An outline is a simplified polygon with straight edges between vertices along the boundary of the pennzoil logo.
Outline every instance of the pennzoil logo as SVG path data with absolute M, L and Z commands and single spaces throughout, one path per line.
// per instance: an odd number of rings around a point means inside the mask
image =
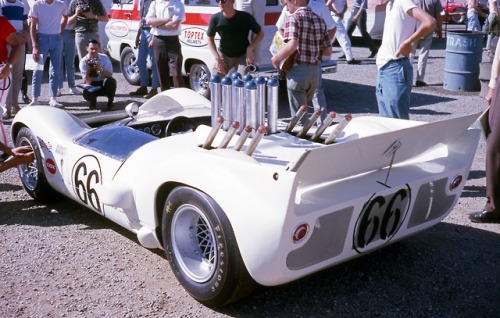
M 207 35 L 206 34 L 206 30 L 201 28 L 195 27 L 190 27 L 192 28 L 188 28 L 182 29 L 181 34 L 178 39 L 184 44 L 190 46 L 196 47 L 200 47 L 208 45 Z
M 383 196 L 374 194 L 364 205 L 363 209 L 356 223 L 353 240 L 353 248 L 359 253 L 365 252 L 388 243 L 398 232 L 406 217 L 408 212 L 411 200 L 411 188 L 407 185 L 406 187 L 387 195 Z

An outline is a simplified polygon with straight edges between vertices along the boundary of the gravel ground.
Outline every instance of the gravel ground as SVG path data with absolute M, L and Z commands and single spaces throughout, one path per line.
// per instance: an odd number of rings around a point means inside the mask
M 297 281 L 282 286 L 260 289 L 246 299 L 215 311 L 194 301 L 177 282 L 161 250 L 148 250 L 139 245 L 135 236 L 111 222 L 67 200 L 53 205 L 38 205 L 24 192 L 15 170 L 0 174 L 0 317 L 302 317 L 498 317 L 500 312 L 500 225 L 471 224 L 466 216 L 484 207 L 485 177 L 484 165 L 485 143 L 481 140 L 464 192 L 455 209 L 444 221 L 430 229 L 380 250 Z M 431 86 L 413 90 L 411 118 L 420 121 L 433 121 L 483 111 L 486 104 L 477 92 L 450 92 L 443 89 L 445 41 L 436 41 L 430 58 L 426 80 Z M 364 62 L 358 66 L 339 61 L 337 73 L 326 75 L 324 83 L 329 106 L 340 114 L 351 113 L 356 116 L 378 113 L 374 91 L 376 72 L 375 59 L 364 59 L 370 54 L 366 48 L 354 47 L 354 55 Z M 79 96 L 66 95 L 59 99 L 75 114 L 89 112 Z M 127 94 L 132 88 L 117 74 L 119 84 L 116 108 L 122 108 L 131 100 Z M 287 116 L 286 97 L 282 93 L 280 116 Z M 47 94 L 47 84 L 43 85 L 43 94 Z M 334 49 L 335 56 L 340 55 L 339 48 Z

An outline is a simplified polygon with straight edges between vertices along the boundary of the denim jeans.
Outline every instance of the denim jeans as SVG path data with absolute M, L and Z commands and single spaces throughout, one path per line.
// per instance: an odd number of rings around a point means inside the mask
M 75 32 L 72 30 L 65 30 L 63 37 L 63 61 L 59 69 L 59 76 L 60 80 L 58 88 L 63 88 L 64 75 L 66 75 L 66 79 L 68 83 L 68 87 L 75 87 L 75 64 L 74 64 L 76 52 L 75 36 Z
M 149 79 L 147 65 L 147 57 L 149 56 L 151 60 L 152 68 L 152 88 L 159 88 L 159 82 L 157 69 L 156 62 L 154 56 L 154 51 L 152 47 L 149 47 L 149 44 L 153 36 L 148 29 L 142 29 L 141 32 L 139 45 L 138 49 L 137 64 L 139 70 L 140 80 L 140 86 L 145 87 L 149 86 Z
M 49 79 L 50 97 L 57 97 L 57 91 L 60 80 L 59 75 L 59 68 L 61 67 L 62 59 L 63 42 L 60 34 L 53 34 L 53 35 L 38 33 L 38 39 L 39 51 L 43 59 L 43 65 L 50 54 L 50 59 L 52 66 L 49 72 Z M 32 96 L 37 99 L 41 94 L 41 87 L 43 74 L 42 70 L 33 71 L 32 84 Z
M 410 61 L 407 59 L 392 60 L 378 70 L 376 92 L 379 114 L 384 117 L 404 119 L 409 119 L 410 96 L 413 80 L 413 68 Z

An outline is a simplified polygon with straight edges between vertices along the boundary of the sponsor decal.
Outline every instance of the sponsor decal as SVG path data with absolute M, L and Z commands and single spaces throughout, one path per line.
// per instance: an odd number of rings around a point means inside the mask
M 57 145 L 56 148 L 55 152 L 58 154 L 63 155 L 65 154 L 66 148 L 66 147 L 59 145 Z
M 53 175 L 57 172 L 57 168 L 55 163 L 53 159 L 49 158 L 46 161 L 45 165 L 48 172 Z
M 112 22 L 108 23 L 106 27 L 107 27 L 109 31 L 113 36 L 120 37 L 124 37 L 128 35 L 129 31 L 129 26 L 125 23 L 121 21 L 114 21 L 116 22 Z
M 208 43 L 206 32 L 206 30 L 201 28 L 196 27 L 192 27 L 190 28 L 186 28 L 181 31 L 181 35 L 179 36 L 179 40 L 184 44 L 189 46 L 198 47 L 206 46 Z
M 397 233 L 405 219 L 408 212 L 411 200 L 411 188 L 408 186 L 388 195 L 383 196 L 374 194 L 364 205 L 363 209 L 356 223 L 353 240 L 353 247 L 359 254 L 388 243 Z

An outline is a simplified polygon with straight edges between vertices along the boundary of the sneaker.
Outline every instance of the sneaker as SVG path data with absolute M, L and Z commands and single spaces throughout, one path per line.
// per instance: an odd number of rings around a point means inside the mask
M 421 87 L 428 86 L 428 84 L 426 82 L 422 81 L 416 81 L 416 82 L 415 86 L 417 87 Z
M 3 117 L 2 117 L 4 120 L 9 119 L 13 117 L 10 110 L 7 110 L 3 115 Z
M 28 106 L 40 106 L 41 104 L 38 100 L 38 98 L 33 98 L 33 101 L 30 102 Z
M 69 94 L 74 95 L 82 95 L 81 89 L 80 91 L 77 87 L 70 87 L 68 91 Z
M 24 103 L 26 104 L 30 104 L 31 102 L 30 98 L 26 95 L 28 94 L 23 94 L 22 98 Z
M 346 62 L 348 63 L 346 64 L 355 65 L 361 64 L 361 61 L 359 60 L 357 60 L 353 58 L 354 59 L 352 59 Z
M 62 95 L 62 88 L 59 88 L 57 91 L 57 92 L 56 96 L 59 97 L 63 96 Z
M 346 59 L 346 55 L 345 54 L 340 56 L 339 57 L 338 59 Z
M 158 94 L 158 89 L 156 88 L 152 88 L 149 93 L 143 96 L 143 98 L 148 99 L 149 99 L 154 96 Z
M 51 107 L 62 108 L 63 108 L 63 106 L 60 102 L 59 104 L 55 98 L 51 98 L 49 102 L 49 104 Z
M 137 90 L 129 93 L 129 95 L 134 96 L 143 96 L 147 94 L 148 94 L 147 87 L 143 86 L 140 86 Z

